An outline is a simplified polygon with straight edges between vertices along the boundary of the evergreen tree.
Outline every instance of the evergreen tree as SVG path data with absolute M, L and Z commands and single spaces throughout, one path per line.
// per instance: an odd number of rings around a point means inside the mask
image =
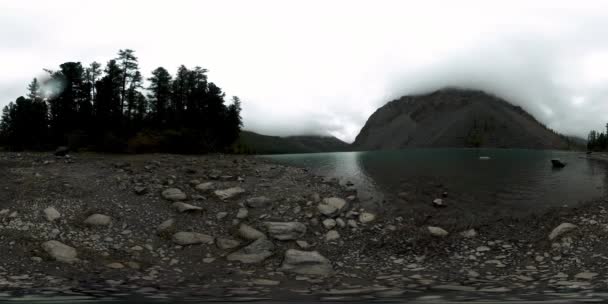
M 28 93 L 27 97 L 32 100 L 42 100 L 41 88 L 40 83 L 39 83 L 37 78 L 34 78 L 30 84 L 29 84 L 27 89 Z
M 136 113 L 134 112 L 138 110 L 138 104 L 139 89 L 143 88 L 142 83 L 143 80 L 140 72 L 136 71 L 133 76 L 131 80 L 130 85 L 127 92 L 126 100 L 127 106 L 126 115 L 127 121 L 130 121 Z
M 96 90 L 96 83 L 102 73 L 101 68 L 100 70 L 101 66 L 102 65 L 97 62 L 92 62 L 86 70 L 86 80 L 89 85 L 90 90 L 91 100 L 95 100 Z
M 46 69 L 48 76 L 41 82 L 34 78 L 27 88 L 27 97 L 20 97 L 5 107 L 0 118 L 0 143 L 16 149 L 39 149 L 68 144 L 74 148 L 90 145 L 102 150 L 125 151 L 128 143 L 134 152 L 142 145 L 155 147 L 155 151 L 178 152 L 199 152 L 220 151 L 229 146 L 238 136 L 243 123 L 240 116 L 241 103 L 238 97 L 233 97 L 231 105 L 226 106 L 222 89 L 208 80 L 207 70 L 197 66 L 192 70 L 180 65 L 174 80 L 167 70 L 161 67 L 154 70 L 149 79 L 148 98 L 142 93 L 143 81 L 133 50 L 121 50 L 117 59 L 109 61 L 102 72 L 98 63 L 94 62 L 84 69 L 80 62 L 66 62 L 56 71 Z
M 79 115 L 88 116 L 90 108 L 86 103 L 88 93 L 84 81 L 84 70 L 82 66 L 79 62 L 67 62 L 60 65 L 60 71 L 53 72 L 50 76 L 55 88 L 48 101 L 50 106 L 51 126 L 51 130 L 54 140 L 61 144 L 66 144 L 69 133 L 74 130 L 79 129 L 83 129 L 87 126 L 82 125 L 82 120 L 78 119 Z
M 169 111 L 168 116 L 168 122 L 170 126 L 175 127 L 180 126 L 183 121 L 183 112 L 184 112 L 188 94 L 189 84 L 188 86 L 189 70 L 182 64 L 178 69 L 175 78 L 172 83 L 172 93 L 170 101 Z
M 127 89 L 138 71 L 138 60 L 135 56 L 133 50 L 129 49 L 119 50 L 117 61 L 121 68 L 122 74 L 122 84 L 120 96 L 120 101 L 121 111 L 125 110 L 126 97 L 127 93 Z
M 167 119 L 167 110 L 170 105 L 170 100 L 172 93 L 171 89 L 172 85 L 172 78 L 168 71 L 164 67 L 159 67 L 152 72 L 152 77 L 148 78 L 150 84 L 148 88 L 149 93 L 148 95 L 152 120 L 157 125 L 162 125 Z

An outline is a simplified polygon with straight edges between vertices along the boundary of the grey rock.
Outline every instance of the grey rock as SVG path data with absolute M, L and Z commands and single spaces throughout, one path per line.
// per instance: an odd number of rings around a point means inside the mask
M 201 183 L 196 186 L 195 188 L 200 191 L 207 191 L 211 190 L 215 188 L 215 184 L 212 182 L 204 182 L 206 183 Z
M 369 223 L 375 220 L 376 218 L 377 217 L 373 214 L 368 212 L 364 212 L 359 215 L 359 221 L 363 224 Z
M 437 198 L 433 200 L 433 203 L 432 201 L 434 207 L 446 207 L 446 206 L 441 198 Z
M 438 237 L 444 237 L 448 235 L 449 233 L 445 230 L 439 227 L 428 226 L 427 228 L 431 235 Z
M 290 249 L 285 252 L 285 256 L 281 268 L 282 271 L 286 271 L 304 275 L 316 275 L 325 276 L 333 274 L 333 269 L 329 260 L 316 251 L 303 251 L 292 249 Z
M 258 230 L 246 224 L 241 224 L 238 231 L 238 235 L 242 238 L 248 240 L 256 240 L 262 238 L 266 238 L 265 234 Z
M 342 228 L 346 226 L 346 224 L 342 218 L 338 218 L 335 220 L 337 225 Z
M 94 214 L 90 216 L 83 222 L 86 224 L 92 226 L 106 226 L 110 224 L 111 222 L 111 217 L 101 214 Z
M 335 197 L 330 197 L 332 198 L 325 198 L 317 207 L 320 213 L 327 216 L 334 216 L 338 214 L 346 207 L 347 203 L 344 199 L 339 198 Z
M 573 277 L 576 279 L 591 280 L 598 275 L 597 273 L 589 272 L 582 272 L 577 274 Z
M 244 189 L 240 187 L 234 187 L 222 190 L 217 190 L 214 192 L 216 196 L 222 200 L 226 200 L 237 196 L 243 193 L 246 193 Z
M 157 226 L 157 230 L 158 232 L 162 232 L 165 231 L 174 226 L 175 220 L 173 219 L 170 219 L 166 220 Z
M 271 204 L 271 200 L 267 197 L 263 196 L 259 196 L 257 197 L 253 197 L 246 200 L 246 206 L 252 208 L 263 208 L 267 207 Z
M 266 227 L 269 235 L 273 238 L 279 240 L 294 240 L 299 238 L 305 234 L 307 229 L 305 225 L 299 222 L 265 222 L 264 224 Z
M 236 218 L 238 219 L 242 219 L 247 218 L 249 213 L 247 209 L 245 208 L 240 208 L 237 213 Z
M 76 249 L 70 246 L 64 244 L 58 241 L 52 240 L 46 242 L 42 244 L 42 248 L 52 257 L 56 260 L 61 262 L 70 263 L 77 261 L 77 253 Z
M 476 251 L 479 252 L 484 252 L 492 250 L 489 247 L 485 246 L 480 246 L 476 248 Z
M 253 263 L 259 263 L 272 256 L 275 246 L 272 242 L 265 238 L 260 238 L 255 241 L 247 246 L 227 256 L 227 260 L 232 261 L 239 261 L 242 263 L 250 264 Z
M 549 236 L 549 240 L 553 240 L 577 228 L 577 226 L 573 224 L 569 223 L 563 223 L 553 229 Z
M 213 244 L 214 240 L 213 237 L 205 234 L 193 232 L 178 232 L 173 235 L 172 239 L 174 243 L 181 245 L 206 244 Z
M 232 249 L 237 247 L 240 245 L 240 241 L 231 239 L 223 238 L 217 238 L 216 241 L 216 246 L 220 249 L 226 250 L 228 249 Z
M 326 233 L 325 238 L 326 241 L 332 241 L 336 240 L 340 238 L 339 232 L 335 230 L 331 230 Z
M 181 202 L 176 202 L 171 205 L 180 213 L 191 212 L 200 211 L 204 208 Z
M 115 262 L 113 263 L 107 264 L 106 267 L 113 269 L 123 269 L 125 266 L 121 263 Z
M 323 220 L 323 226 L 327 229 L 333 229 L 337 224 L 336 220 L 330 218 L 328 219 Z
M 172 201 L 178 201 L 185 200 L 187 199 L 187 195 L 181 190 L 177 188 L 171 188 L 164 190 L 162 193 L 162 197 L 167 200 Z
M 61 214 L 53 207 L 49 207 L 45 209 L 44 208 L 45 219 L 46 217 L 47 221 L 52 222 L 60 218 L 61 216 Z

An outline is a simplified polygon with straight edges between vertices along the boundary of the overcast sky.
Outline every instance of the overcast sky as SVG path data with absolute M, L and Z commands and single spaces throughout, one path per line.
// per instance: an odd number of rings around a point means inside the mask
M 104 64 L 122 48 L 134 49 L 145 77 L 157 66 L 164 66 L 173 73 L 181 63 L 191 67 L 199 65 L 210 70 L 209 77 L 230 95 L 238 95 L 243 102 L 243 115 L 246 129 L 272 135 L 331 134 L 350 142 L 376 108 L 401 95 L 424 92 L 447 86 L 463 86 L 490 91 L 523 107 L 549 126 L 563 133 L 584 136 L 591 128 L 603 129 L 608 117 L 608 1 L 378 1 L 310 1 L 281 0 L 205 1 L 92 1 L 0 0 L 0 107 L 22 94 L 31 78 L 42 74 L 42 68 L 56 69 L 64 61 L 79 61 L 86 65 L 95 60 Z

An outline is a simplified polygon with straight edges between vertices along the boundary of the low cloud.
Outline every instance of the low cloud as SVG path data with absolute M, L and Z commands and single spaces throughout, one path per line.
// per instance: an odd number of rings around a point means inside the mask
M 369 116 L 381 105 L 400 96 L 431 91 L 447 86 L 458 86 L 486 90 L 521 106 L 551 128 L 563 133 L 584 136 L 591 129 L 603 129 L 608 116 L 608 4 L 600 2 L 585 2 L 585 6 L 567 1 L 512 1 L 500 3 L 477 0 L 451 2 L 441 1 L 308 1 L 196 1 L 162 2 L 109 0 L 92 12 L 89 6 L 77 0 L 60 0 L 51 2 L 41 1 L 34 5 L 13 1 L 0 3 L 0 24 L 6 31 L 0 31 L 0 107 L 24 94 L 31 77 L 41 75 L 42 68 L 54 69 L 64 61 L 107 62 L 121 48 L 135 48 L 145 77 L 157 66 L 164 66 L 173 73 L 180 64 L 208 67 L 210 79 L 218 84 L 229 94 L 242 98 L 245 128 L 270 135 L 331 134 L 347 141 L 353 140 Z M 146 6 L 145 14 L 126 14 Z

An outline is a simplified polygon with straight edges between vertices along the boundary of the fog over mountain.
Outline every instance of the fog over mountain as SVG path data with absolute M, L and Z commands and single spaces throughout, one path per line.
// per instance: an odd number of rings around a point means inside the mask
M 43 75 L 42 68 L 56 69 L 59 64 L 69 60 L 78 60 L 86 64 L 95 60 L 105 64 L 118 49 L 130 48 L 135 50 L 145 77 L 160 64 L 174 73 L 178 65 L 200 65 L 210 70 L 210 77 L 222 85 L 227 94 L 239 96 L 243 102 L 245 129 L 270 135 L 331 134 L 349 142 L 353 140 L 369 116 L 381 105 L 400 96 L 433 91 L 444 86 L 458 86 L 488 91 L 521 106 L 549 127 L 563 133 L 584 136 L 591 129 L 602 129 L 608 118 L 608 3 L 600 1 L 465 1 L 229 1 L 104 1 L 94 5 L 75 0 L 41 1 L 2 1 L 0 9 L 0 107 L 22 95 L 32 77 Z

